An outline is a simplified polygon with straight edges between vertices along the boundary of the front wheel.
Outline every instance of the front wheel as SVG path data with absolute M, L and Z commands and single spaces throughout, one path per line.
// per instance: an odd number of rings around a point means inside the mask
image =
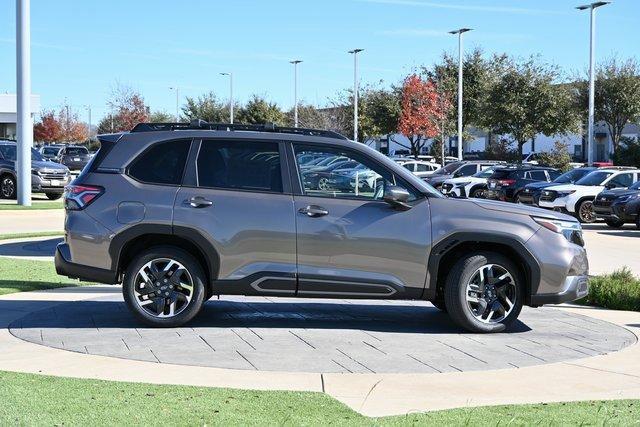
M 204 301 L 206 277 L 199 262 L 192 256 L 181 249 L 170 246 L 159 246 L 151 248 L 134 258 L 126 270 L 123 285 L 123 294 L 126 304 L 137 319 L 150 326 L 157 327 L 175 327 L 183 325 L 193 319 L 202 308 Z
M 593 201 L 589 200 L 586 200 L 581 202 L 578 206 L 576 211 L 577 213 L 577 219 L 582 223 L 594 223 L 596 220 L 596 216 L 593 207 Z
M 485 198 L 485 193 L 486 189 L 482 188 L 477 188 L 473 190 L 472 189 L 471 196 L 473 198 Z
M 45 193 L 46 197 L 50 200 L 56 200 L 62 197 L 62 193 Z
M 16 180 L 13 176 L 9 175 L 3 175 L 0 180 L 0 197 L 7 199 L 15 199 L 16 197 L 17 186 L 16 185 Z
M 486 333 L 503 331 L 516 320 L 522 308 L 524 297 L 524 280 L 520 271 L 509 259 L 497 253 L 491 252 L 476 252 L 462 257 L 449 272 L 445 287 L 445 304 L 449 315 L 456 324 L 472 332 L 479 332 Z

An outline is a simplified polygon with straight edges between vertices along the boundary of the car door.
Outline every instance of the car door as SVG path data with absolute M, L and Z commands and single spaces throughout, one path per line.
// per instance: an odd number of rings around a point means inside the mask
M 429 202 L 390 170 L 363 153 L 342 147 L 332 147 L 328 145 L 305 145 L 295 143 L 290 152 L 297 236 L 298 296 L 418 298 L 423 293 L 427 269 L 427 263 L 431 242 Z M 360 173 L 345 174 L 343 180 L 335 179 L 335 187 L 321 190 L 305 186 L 294 158 L 310 152 L 331 153 L 345 156 L 359 164 L 354 169 Z M 392 184 L 402 186 L 412 193 L 409 203 L 410 209 L 402 210 L 394 208 L 382 200 L 384 188 Z M 368 179 L 360 179 L 359 176 L 378 176 L 371 186 Z
M 295 220 L 289 180 L 283 168 L 281 143 L 272 141 L 253 141 L 242 138 L 206 139 L 196 142 L 196 148 L 191 151 L 183 185 L 179 190 L 175 199 L 173 225 L 176 233 L 197 234 L 196 238 L 205 239 L 215 252 L 209 255 L 219 269 L 213 288 L 221 293 L 240 294 L 294 295 L 296 287 L 296 247 Z

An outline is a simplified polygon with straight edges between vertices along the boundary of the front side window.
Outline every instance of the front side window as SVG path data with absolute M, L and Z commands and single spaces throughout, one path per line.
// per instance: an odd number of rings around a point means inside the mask
M 528 174 L 530 175 L 529 178 L 534 180 L 543 181 L 547 181 L 547 179 L 546 175 L 544 171 L 532 171 Z
M 478 169 L 476 164 L 469 164 L 462 167 L 455 172 L 455 175 L 461 177 L 466 176 L 470 176 L 476 173 Z
M 373 163 L 358 153 L 344 152 L 338 149 L 310 147 L 299 145 L 295 145 L 296 160 L 311 153 L 321 153 L 345 160 L 342 167 L 335 169 L 305 169 L 298 166 L 298 171 L 302 187 L 305 194 L 311 196 L 335 198 L 353 198 L 375 200 L 382 200 L 385 185 L 397 185 L 407 188 L 399 183 L 393 173 Z M 412 195 L 409 200 L 414 200 L 416 196 Z M 411 190 L 407 189 L 412 194 Z
M 281 193 L 283 189 L 279 147 L 278 143 L 272 142 L 203 140 L 197 160 L 197 166 L 198 186 L 222 189 L 236 189 L 250 191 L 264 191 Z
M 129 175 L 139 181 L 153 184 L 178 185 L 181 183 L 184 169 L 190 146 L 190 140 L 177 140 L 158 143 L 154 145 L 135 160 L 129 168 Z
M 613 177 L 607 184 L 612 186 L 625 188 L 630 186 L 633 182 L 633 174 L 631 173 L 623 173 Z

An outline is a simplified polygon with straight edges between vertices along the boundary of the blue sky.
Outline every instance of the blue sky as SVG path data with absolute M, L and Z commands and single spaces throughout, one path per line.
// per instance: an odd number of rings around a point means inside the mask
M 456 39 L 445 32 L 463 26 L 475 28 L 465 38 L 465 49 L 480 46 L 488 52 L 506 52 L 519 56 L 537 55 L 568 70 L 584 70 L 588 62 L 588 13 L 574 10 L 583 0 L 273 0 L 200 1 L 196 0 L 32 0 L 32 91 L 41 95 L 44 108 L 56 108 L 67 100 L 78 111 L 86 104 L 92 105 L 95 121 L 106 113 L 105 101 L 116 81 L 140 91 L 153 110 L 175 111 L 175 95 L 168 87 L 178 85 L 182 96 L 194 96 L 212 90 L 225 99 L 228 95 L 228 81 L 218 72 L 233 71 L 236 98 L 244 101 L 253 93 L 261 94 L 289 109 L 293 102 L 293 72 L 289 60 L 302 59 L 299 70 L 299 98 L 321 106 L 338 91 L 353 85 L 352 57 L 346 51 L 355 48 L 365 48 L 359 60 L 362 82 L 395 82 L 420 65 L 434 63 L 444 50 L 456 52 Z M 614 4 L 598 9 L 598 58 L 616 54 L 621 57 L 640 56 L 640 0 L 615 0 Z M 0 92 L 15 92 L 15 0 L 0 0 Z

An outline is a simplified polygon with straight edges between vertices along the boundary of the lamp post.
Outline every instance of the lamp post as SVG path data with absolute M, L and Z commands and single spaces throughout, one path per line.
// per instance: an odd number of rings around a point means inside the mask
M 230 90 L 230 124 L 234 124 L 234 109 L 233 88 L 233 73 L 229 72 L 223 72 L 219 74 L 225 76 L 229 76 Z
M 354 141 L 358 141 L 358 97 L 359 93 L 358 70 L 358 60 L 357 62 L 358 53 L 363 51 L 365 49 L 355 49 L 348 52 L 348 53 L 353 54 L 354 60 L 354 117 L 353 121 L 354 131 L 353 137 Z
M 458 64 L 458 159 L 462 161 L 463 155 L 463 115 L 462 111 L 463 93 L 463 55 L 462 34 L 473 29 L 468 28 L 462 28 L 448 32 L 451 34 L 458 35 L 458 49 L 459 53 Z
M 86 110 L 87 108 L 88 116 L 88 137 L 90 143 L 92 139 L 92 115 L 91 106 L 89 105 L 85 105 Z
M 17 174 L 17 200 L 19 205 L 26 206 L 31 206 L 31 150 L 33 143 L 33 125 L 31 115 L 31 100 L 30 35 L 30 0 L 17 0 L 16 17 L 17 67 L 16 66 L 17 82 L 17 160 L 16 164 Z
M 179 87 L 175 86 L 176 87 L 169 87 L 170 90 L 175 90 L 176 96 L 176 105 L 175 122 L 178 123 L 179 121 Z
M 289 63 L 294 65 L 294 127 L 298 128 L 298 110 L 297 89 L 297 65 L 303 61 L 300 60 L 293 60 Z
M 589 77 L 588 123 L 587 152 L 587 162 L 590 167 L 593 163 L 594 126 L 595 106 L 594 98 L 595 84 L 595 9 L 602 6 L 612 3 L 609 1 L 598 1 L 590 4 L 579 6 L 575 9 L 582 10 L 590 10 L 590 54 Z

